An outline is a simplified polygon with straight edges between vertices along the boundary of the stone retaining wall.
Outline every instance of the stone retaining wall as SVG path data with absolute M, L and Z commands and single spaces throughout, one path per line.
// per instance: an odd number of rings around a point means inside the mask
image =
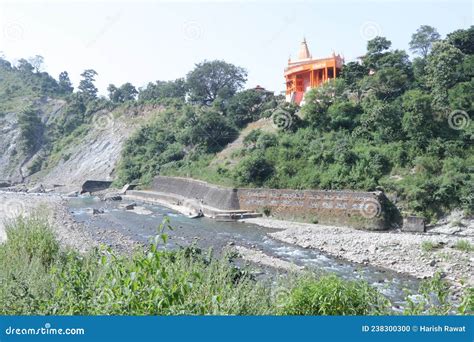
M 238 195 L 240 208 L 247 210 L 265 211 L 272 216 L 292 220 L 302 220 L 308 222 L 341 225 L 348 225 L 353 227 L 374 230 L 382 230 L 386 228 L 383 209 L 384 197 L 381 192 L 326 191 L 313 190 L 265 189 L 238 189 Z
M 344 226 L 351 226 L 357 228 L 373 230 L 379 230 L 388 229 L 384 215 L 384 204 L 386 199 L 382 192 L 329 191 L 310 190 L 268 189 L 249 189 L 245 188 L 237 189 L 220 187 L 196 180 L 184 178 L 158 176 L 154 179 L 152 190 L 166 193 L 175 194 L 191 199 L 196 199 L 207 205 L 224 210 L 247 210 L 267 213 L 274 217 L 292 220 Z

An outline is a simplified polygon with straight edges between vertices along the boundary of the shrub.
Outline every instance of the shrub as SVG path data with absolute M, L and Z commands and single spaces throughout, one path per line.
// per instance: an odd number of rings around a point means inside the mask
M 286 315 L 357 315 L 380 314 L 388 311 L 389 301 L 366 283 L 361 281 L 345 281 L 333 275 L 322 276 L 318 279 L 310 277 L 300 279 L 290 291 L 287 299 L 282 303 L 281 314 Z
M 437 248 L 438 246 L 437 244 L 431 241 L 427 240 L 422 242 L 421 247 L 422 251 L 426 252 L 430 252 Z
M 253 183 L 251 184 L 261 185 L 273 174 L 274 170 L 273 166 L 266 159 L 264 155 L 260 154 L 255 154 L 245 158 L 241 161 L 235 170 L 234 177 L 238 183 L 242 184 L 246 184 Z
M 460 251 L 469 252 L 474 251 L 474 246 L 471 245 L 469 241 L 462 239 L 463 240 L 458 240 L 454 246 L 454 248 L 460 250 Z

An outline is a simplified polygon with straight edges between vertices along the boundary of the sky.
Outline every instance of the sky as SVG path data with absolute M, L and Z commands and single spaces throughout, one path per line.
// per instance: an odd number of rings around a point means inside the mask
M 283 70 L 290 56 L 295 57 L 304 36 L 314 58 L 329 57 L 333 51 L 345 56 L 346 62 L 364 54 L 367 40 L 379 35 L 391 39 L 393 48 L 407 50 L 411 36 L 421 24 L 434 26 L 442 36 L 461 28 L 467 28 L 473 24 L 473 2 L 468 0 L 460 1 L 315 1 L 182 1 L 51 1 L 0 0 L 0 51 L 9 61 L 41 54 L 45 60 L 43 69 L 56 78 L 65 69 L 76 87 L 83 69 L 95 69 L 98 73 L 96 84 L 101 94 L 105 95 L 107 86 L 111 83 L 118 85 L 128 82 L 140 87 L 157 80 L 170 80 L 185 76 L 196 64 L 204 60 L 223 60 L 245 68 L 248 72 L 247 89 L 259 85 L 277 92 L 284 90 Z

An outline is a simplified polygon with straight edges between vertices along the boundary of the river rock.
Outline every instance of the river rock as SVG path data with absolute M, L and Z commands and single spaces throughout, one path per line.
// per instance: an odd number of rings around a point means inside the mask
M 12 184 L 10 182 L 6 181 L 0 181 L 0 188 L 6 188 L 12 186 Z
M 29 193 L 45 193 L 45 189 L 42 184 L 38 184 L 40 185 L 35 186 L 27 191 Z
M 93 215 L 103 214 L 104 212 L 104 210 L 102 209 L 91 208 L 87 208 L 86 211 L 86 213 Z
M 120 194 L 113 193 L 109 193 L 104 196 L 104 201 L 118 201 L 122 200 L 122 196 L 118 195 Z
M 121 209 L 129 210 L 133 210 L 135 208 L 136 204 L 137 203 L 122 203 L 124 204 L 120 204 L 119 207 Z
M 404 218 L 403 217 L 403 222 L 402 231 L 409 232 L 421 232 L 421 233 L 426 231 L 425 224 L 425 218 L 423 217 L 412 216 L 408 216 Z

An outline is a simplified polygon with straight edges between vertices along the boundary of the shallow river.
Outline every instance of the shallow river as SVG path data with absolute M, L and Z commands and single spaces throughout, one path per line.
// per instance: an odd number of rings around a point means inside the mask
M 230 243 L 251 248 L 255 248 L 266 254 L 303 266 L 309 270 L 332 272 L 346 279 L 364 279 L 394 302 L 400 304 L 405 295 L 404 289 L 416 291 L 419 283 L 417 279 L 370 266 L 356 264 L 332 257 L 314 249 L 307 249 L 273 239 L 267 234 L 276 230 L 251 224 L 239 222 L 221 222 L 206 218 L 190 219 L 165 207 L 138 203 L 149 210 L 152 214 L 144 215 L 118 208 L 119 203 L 130 203 L 126 201 L 118 202 L 103 202 L 94 197 L 72 198 L 69 203 L 69 209 L 76 220 L 84 223 L 87 228 L 93 232 L 98 227 L 108 230 L 117 230 L 138 242 L 148 242 L 157 232 L 157 228 L 165 216 L 169 217 L 173 231 L 168 231 L 170 238 L 168 245 L 171 249 L 180 246 L 186 246 L 194 243 L 199 247 L 205 249 L 211 248 L 218 254 Z M 104 209 L 104 214 L 93 215 L 86 210 L 89 208 Z M 265 272 L 278 273 L 275 269 L 265 269 Z

